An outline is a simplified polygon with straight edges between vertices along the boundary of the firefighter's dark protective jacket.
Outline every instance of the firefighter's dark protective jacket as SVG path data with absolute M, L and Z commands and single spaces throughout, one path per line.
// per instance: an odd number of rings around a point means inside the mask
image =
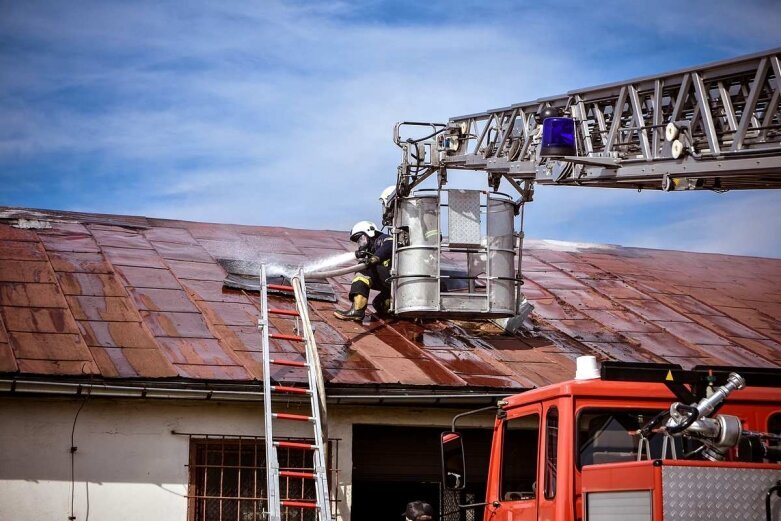
M 390 235 L 382 233 L 378 233 L 376 237 L 370 238 L 366 250 L 369 253 L 379 258 L 379 263 L 387 267 L 390 267 L 393 249 L 392 238 Z
M 379 299 L 383 300 L 390 297 L 390 269 L 392 261 L 393 245 L 393 239 L 389 234 L 379 233 L 375 237 L 370 238 L 366 246 L 362 251 L 379 259 L 375 264 L 370 265 L 356 273 L 352 281 L 350 296 L 351 300 L 354 295 L 362 295 L 368 298 L 370 289 L 380 290 L 380 294 L 375 300 Z

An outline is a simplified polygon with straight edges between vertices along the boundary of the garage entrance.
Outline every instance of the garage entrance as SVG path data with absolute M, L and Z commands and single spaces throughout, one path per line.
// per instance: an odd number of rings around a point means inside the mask
M 456 502 L 469 503 L 482 501 L 485 490 L 492 429 L 462 429 L 467 463 L 467 488 L 457 497 L 442 489 L 441 481 L 439 437 L 444 428 L 355 425 L 353 429 L 353 487 L 351 516 L 353 520 L 400 521 L 406 505 L 409 501 L 420 500 L 428 502 L 434 507 L 436 520 L 441 513 L 454 512 L 444 517 L 444 521 L 478 521 L 482 519 L 481 509 L 457 512 Z

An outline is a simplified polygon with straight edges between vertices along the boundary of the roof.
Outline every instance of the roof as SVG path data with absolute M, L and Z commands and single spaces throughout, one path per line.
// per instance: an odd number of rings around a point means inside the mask
M 568 380 L 574 373 L 575 357 L 589 353 L 603 360 L 679 363 L 686 368 L 699 364 L 781 367 L 781 260 L 531 240 L 524 242 L 524 292 L 535 308 L 532 317 L 534 329 L 512 337 L 491 323 L 442 321 L 367 320 L 362 324 L 339 322 L 331 314 L 337 306 L 346 306 L 350 275 L 329 280 L 340 302 L 310 302 L 311 314 L 328 386 L 390 386 L 477 389 L 526 389 Z M 298 265 L 312 259 L 352 251 L 346 232 L 203 223 L 148 218 L 0 208 L 0 374 L 99 379 L 160 379 L 237 382 L 262 379 L 257 295 L 222 287 L 226 274 L 216 258 L 256 259 Z M 294 358 L 301 356 L 299 347 L 284 340 L 272 340 L 272 351 Z M 304 375 L 296 368 L 275 369 L 272 378 L 284 382 L 302 381 Z M 272 330 L 293 334 L 294 321 L 289 318 L 271 317 Z M 293 307 L 285 297 L 271 297 L 275 307 Z

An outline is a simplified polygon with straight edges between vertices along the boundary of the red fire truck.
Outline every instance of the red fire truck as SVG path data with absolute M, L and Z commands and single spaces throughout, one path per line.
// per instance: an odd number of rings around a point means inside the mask
M 677 365 L 605 363 L 595 378 L 568 381 L 516 395 L 497 403 L 485 503 L 461 506 L 462 510 L 482 509 L 484 521 L 576 520 L 591 521 L 660 521 L 704 519 L 781 520 L 781 446 L 781 371 L 740 368 L 695 368 L 686 372 Z M 456 417 L 451 431 L 442 434 L 442 480 L 451 491 L 464 488 L 468 474 L 464 464 L 462 436 L 455 430 Z

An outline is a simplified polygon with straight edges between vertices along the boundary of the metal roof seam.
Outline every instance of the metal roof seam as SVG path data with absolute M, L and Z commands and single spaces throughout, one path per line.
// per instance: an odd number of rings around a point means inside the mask
M 81 374 L 92 374 L 99 373 L 100 371 L 98 364 L 88 346 L 82 332 L 80 330 L 77 336 L 84 347 L 83 349 L 89 358 L 81 366 Z M 49 269 L 53 275 L 53 283 L 57 289 L 60 295 L 65 295 L 60 277 L 60 273 L 55 270 L 50 257 L 49 252 L 42 240 L 41 242 L 43 246 L 44 254 Z M 67 312 L 70 314 L 70 319 L 77 323 L 75 317 L 66 300 L 65 300 Z M 91 363 L 93 371 L 86 372 L 85 370 L 87 362 Z
M 730 319 L 751 330 L 756 333 L 765 338 L 769 338 L 760 331 L 756 329 L 749 324 L 747 324 L 738 319 L 733 317 L 729 317 Z M 755 313 L 759 315 L 764 315 L 768 319 L 775 320 L 772 316 L 768 315 L 761 310 L 752 307 Z M 708 304 L 694 296 L 692 298 L 697 301 L 705 305 Z M 719 333 L 711 328 L 707 328 L 718 334 Z
M 623 332 L 610 327 L 603 323 L 597 321 L 606 329 L 612 332 L 618 337 L 624 340 L 635 348 L 644 352 L 646 357 L 651 358 L 655 358 L 659 356 L 658 354 L 651 352 L 644 348 L 641 342 L 632 337 L 631 332 Z M 603 291 L 600 291 L 598 287 L 589 286 L 592 291 L 601 296 L 609 300 L 612 304 L 617 306 L 625 313 L 636 316 L 641 320 L 646 320 L 638 313 L 622 304 L 620 299 L 613 298 Z M 652 300 L 658 301 L 658 300 L 642 291 L 634 290 Z M 536 259 L 542 263 L 550 266 L 554 269 L 558 269 L 550 263 L 542 259 Z M 687 345 L 692 347 L 696 351 L 696 346 L 691 344 L 684 338 L 679 338 Z M 663 332 L 664 328 L 659 327 L 653 320 L 647 320 Z M 586 261 L 585 263 L 601 271 L 602 269 Z M 559 299 L 559 295 L 554 295 L 554 299 Z M 621 280 L 626 283 L 620 277 L 616 280 Z M 565 274 L 567 277 L 572 275 Z
M 208 309 L 205 313 L 203 306 L 208 305 L 208 301 L 193 301 L 194 305 L 200 310 L 208 329 L 212 334 L 224 352 L 239 365 L 243 367 L 250 374 L 260 379 L 262 375 L 257 375 L 247 369 L 241 361 L 239 356 L 230 346 L 225 344 L 223 335 L 217 326 L 220 326 L 224 324 L 216 324 L 207 318 L 210 314 Z
M 324 317 L 319 310 L 309 305 L 309 310 L 310 314 L 316 316 L 323 322 L 327 324 L 328 323 Z M 337 334 L 343 339 L 345 348 L 349 350 L 352 342 L 352 338 L 348 338 L 345 334 L 337 330 Z M 372 370 L 382 370 L 378 367 L 372 362 L 367 357 L 367 359 L 372 366 Z M 337 291 L 334 293 L 338 295 Z M 320 350 L 318 347 L 318 353 Z M 315 334 L 317 335 L 316 329 Z
M 19 369 L 15 353 L 11 344 L 11 340 L 3 320 L 2 313 L 0 313 L 0 370 L 12 372 L 17 372 Z M 4 355 L 3 351 L 4 349 L 8 351 Z
M 432 362 L 445 371 L 449 373 L 457 379 L 461 381 L 464 385 L 468 385 L 468 382 L 459 376 L 451 369 L 439 360 L 434 357 L 423 347 L 419 347 L 398 331 L 391 325 L 386 324 L 388 329 L 392 331 L 399 336 L 402 340 L 421 352 L 424 357 Z
M 165 268 L 176 281 L 178 285 L 178 290 L 184 292 L 185 296 L 198 311 L 187 312 L 194 315 L 198 315 L 203 319 L 206 326 L 212 337 L 187 337 L 193 339 L 216 340 L 221 350 L 227 357 L 235 363 L 229 364 L 220 363 L 219 365 L 223 367 L 240 367 L 251 376 L 259 379 L 259 375 L 256 375 L 248 369 L 239 356 L 231 347 L 223 342 L 223 337 L 215 326 L 219 325 L 212 322 L 209 318 L 212 314 L 211 309 L 208 309 L 208 302 L 193 298 L 192 292 L 184 285 L 176 274 L 171 268 L 169 260 L 180 260 L 178 259 L 168 259 L 161 254 L 155 243 L 164 241 L 149 241 L 144 234 L 142 236 L 159 256 Z M 211 366 L 216 364 L 201 364 L 195 363 L 191 360 L 184 364 L 179 364 L 172 361 L 173 365 L 177 366 L 182 365 L 194 365 Z M 165 243 L 175 247 L 192 247 L 194 244 L 184 243 Z M 213 258 L 199 243 L 197 247 L 213 261 L 205 264 L 216 264 Z M 153 330 L 153 338 L 181 338 L 177 336 L 155 335 Z M 206 304 L 207 310 L 203 309 Z M 196 244 L 198 241 L 193 238 Z M 186 262 L 195 262 L 189 260 Z
M 159 347 L 154 341 L 155 337 L 151 329 L 149 328 L 140 311 L 133 303 L 133 299 L 131 293 L 133 287 L 123 274 L 119 273 L 114 270 L 114 265 L 104 254 L 101 247 L 100 254 L 104 261 L 110 265 L 112 270 L 112 274 L 117 280 L 123 290 L 124 295 L 120 296 L 129 304 L 128 308 L 131 317 L 135 319 L 131 323 L 137 323 L 141 331 L 154 342 L 159 351 Z M 174 363 L 167 357 L 165 353 L 160 353 L 167 366 L 165 369 L 171 374 L 178 374 Z M 138 373 L 138 369 L 131 364 L 134 370 Z M 97 347 L 106 347 L 104 346 L 94 346 Z M 102 322 L 109 322 L 104 320 Z M 128 346 L 127 348 L 133 348 Z

